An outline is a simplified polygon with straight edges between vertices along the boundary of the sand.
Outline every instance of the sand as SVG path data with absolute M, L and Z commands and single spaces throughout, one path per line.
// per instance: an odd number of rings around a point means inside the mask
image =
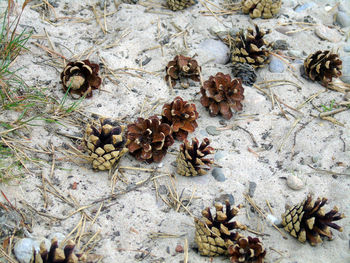
M 139 163 L 128 154 L 119 162 L 122 167 L 158 168 L 157 179 L 118 197 L 115 201 L 102 203 L 112 205 L 99 213 L 90 231 L 90 236 L 98 231 L 100 240 L 90 254 L 103 256 L 102 262 L 184 262 L 185 254 L 174 251 L 177 245 L 184 246 L 188 241 L 188 262 L 230 262 L 222 257 L 212 259 L 200 256 L 195 250 L 193 216 L 200 216 L 201 210 L 232 195 L 236 204 L 245 205 L 237 217 L 240 222 L 263 234 L 260 238 L 267 250 L 266 262 L 330 262 L 350 262 L 349 237 L 349 223 L 350 125 L 349 110 L 334 116 L 344 127 L 317 118 L 319 113 L 309 101 L 297 112 L 283 105 L 284 116 L 277 104 L 273 105 L 268 97 L 253 87 L 245 86 L 243 110 L 229 120 L 218 117 L 210 117 L 207 110 L 200 104 L 199 84 L 190 81 L 187 89 L 177 86 L 172 95 L 164 79 L 166 64 L 178 54 L 194 56 L 201 65 L 204 81 L 218 72 L 231 73 L 230 65 L 216 64 L 201 52 L 199 46 L 204 39 L 218 39 L 209 32 L 252 27 L 255 22 L 262 28 L 272 30 L 266 40 L 286 40 L 292 50 L 302 51 L 303 57 L 290 63 L 293 68 L 282 73 L 271 73 L 267 67 L 259 70 L 257 82 L 268 80 L 288 80 L 298 84 L 301 88 L 290 85 L 273 86 L 270 91 L 287 105 L 295 108 L 313 95 L 319 93 L 312 101 L 315 106 L 329 105 L 332 100 L 343 101 L 344 93 L 326 89 L 318 83 L 311 82 L 301 77 L 299 71 L 302 60 L 309 54 L 318 50 L 332 49 L 344 54 L 345 36 L 341 34 L 338 27 L 329 28 L 338 39 L 334 42 L 320 39 L 315 33 L 315 27 L 288 35 L 278 32 L 279 24 L 291 22 L 286 31 L 301 29 L 295 23 L 309 14 L 317 24 L 332 25 L 334 11 L 328 12 L 324 9 L 327 2 L 333 7 L 336 1 L 320 1 L 316 6 L 301 13 L 292 10 L 300 1 L 285 1 L 277 17 L 268 20 L 252 19 L 238 11 L 228 15 L 208 16 L 208 9 L 217 10 L 215 6 L 203 1 L 183 11 L 175 12 L 159 7 L 160 1 L 133 5 L 121 4 L 116 8 L 113 1 L 107 1 L 106 8 L 107 17 L 100 17 L 101 26 L 96 22 L 93 9 L 99 14 L 104 14 L 98 1 L 49 1 L 56 7 L 45 10 L 39 1 L 32 1 L 23 12 L 20 28 L 33 29 L 33 36 L 27 45 L 28 51 L 21 55 L 15 64 L 26 83 L 46 90 L 47 94 L 60 100 L 63 96 L 59 75 L 63 68 L 62 57 L 49 55 L 40 45 L 54 50 L 68 60 L 80 58 L 100 63 L 103 80 L 101 90 L 95 91 L 93 97 L 82 102 L 81 107 L 87 117 L 77 116 L 85 121 L 93 113 L 113 118 L 122 118 L 127 124 L 139 118 L 160 114 L 162 105 L 179 96 L 196 104 L 199 113 L 198 128 L 190 137 L 209 138 L 213 147 L 220 153 L 215 162 L 222 167 L 226 180 L 220 183 L 210 174 L 195 178 L 187 178 L 177 175 L 174 163 L 180 142 L 176 142 L 160 164 Z M 123 191 L 148 178 L 151 173 L 140 170 L 123 169 L 114 186 L 108 173 L 92 171 L 90 164 L 81 164 L 75 156 L 73 163 L 62 155 L 64 145 L 75 145 L 70 139 L 58 134 L 62 133 L 82 137 L 83 129 L 66 123 L 62 125 L 37 121 L 38 126 L 32 127 L 28 132 L 31 147 L 55 147 L 55 156 L 37 153 L 37 157 L 47 161 L 40 167 L 28 164 L 31 172 L 23 179 L 13 181 L 0 187 L 12 201 L 28 210 L 20 201 L 24 200 L 36 209 L 48 215 L 66 217 L 78 208 L 115 192 Z M 340 221 L 343 232 L 332 231 L 335 239 L 314 247 L 300 243 L 281 228 L 287 239 L 252 210 L 243 196 L 255 182 L 256 187 L 252 198 L 265 214 L 271 214 L 266 203 L 267 199 L 278 219 L 285 210 L 285 205 L 299 204 L 310 192 L 315 197 L 327 197 L 329 210 L 335 205 L 348 217 Z M 33 213 L 33 237 L 39 239 L 55 232 L 69 234 L 83 217 L 79 212 L 63 220 L 55 220 Z M 191 215 L 182 208 L 177 211 L 167 206 L 157 195 L 157 191 L 165 196 L 171 181 L 167 174 L 171 174 L 178 193 L 187 198 L 194 196 L 187 208 Z M 76 199 L 76 207 L 71 206 L 47 192 L 48 207 L 44 208 L 42 191 L 37 187 L 42 185 L 42 176 L 49 179 L 62 195 Z M 305 185 L 300 191 L 293 190 L 286 185 L 286 178 L 293 174 L 299 177 Z M 208 125 L 224 129 L 216 137 L 205 132 Z M 85 210 L 94 219 L 101 202 Z M 152 239 L 152 233 L 159 232 L 174 235 Z M 215 0 L 210 2 L 221 7 L 224 1 Z M 139 64 L 148 58 L 152 59 L 144 67 Z M 315 169 L 331 171 L 339 175 L 320 172 Z M 3 116 L 10 119 L 15 114 L 10 112 Z M 51 175 L 52 160 L 56 161 Z M 242 234 L 256 236 L 243 230 Z M 74 103 L 70 97 L 67 103 Z M 71 188 L 76 182 L 76 189 Z M 162 44 L 162 48 L 154 48 Z

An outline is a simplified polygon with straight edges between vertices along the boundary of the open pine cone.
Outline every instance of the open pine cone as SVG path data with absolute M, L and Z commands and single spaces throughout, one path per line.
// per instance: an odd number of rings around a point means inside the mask
M 323 85 L 327 86 L 331 82 L 333 77 L 337 78 L 342 75 L 341 68 L 342 70 L 342 62 L 339 58 L 339 55 L 332 52 L 328 50 L 324 51 L 318 51 L 310 55 L 305 59 L 304 64 L 304 69 L 306 74 L 311 80 L 316 81 L 321 81 Z
M 264 18 L 272 18 L 274 15 L 278 13 L 281 7 L 282 1 L 283 0 L 242 0 L 241 2 L 242 10 L 244 14 L 249 14 L 252 19 L 261 17 Z
M 242 106 L 241 102 L 244 98 L 243 94 L 244 90 L 241 79 L 235 79 L 231 80 L 230 74 L 225 75 L 220 72 L 214 76 L 210 76 L 209 80 L 205 81 L 201 88 L 201 92 L 202 96 L 200 100 L 201 103 L 204 107 L 209 108 L 209 114 L 212 116 L 217 116 L 219 113 L 222 114 L 225 119 L 229 119 L 233 116 L 232 109 L 236 111 L 242 111 Z
M 43 241 L 40 246 L 40 251 L 38 254 L 34 249 L 34 254 L 32 259 L 31 262 L 36 263 L 72 263 L 85 262 L 85 258 L 86 259 L 85 255 L 79 255 L 74 253 L 75 244 L 72 240 L 68 241 L 66 246 L 62 249 L 58 247 L 58 242 L 56 238 L 54 238 L 51 242 L 51 246 L 49 251 L 48 252 Z
M 193 5 L 197 3 L 197 1 L 193 0 L 167 0 L 167 5 L 170 10 L 175 11 L 182 10 Z
M 193 80 L 194 81 L 200 81 L 200 71 L 201 69 L 197 62 L 197 61 L 190 57 L 186 57 L 181 55 L 177 55 L 172 61 L 170 61 L 166 67 L 166 73 L 165 80 L 166 80 L 168 84 L 170 80 L 172 86 L 175 86 L 176 82 L 179 78 L 189 78 Z
M 195 225 L 196 229 L 195 236 L 195 241 L 198 245 L 198 249 L 201 255 L 208 256 L 228 255 L 228 247 L 234 244 L 241 236 L 238 232 L 230 232 L 234 229 L 246 229 L 246 226 L 243 225 L 236 221 L 230 222 L 233 217 L 237 215 L 241 206 L 231 208 L 231 205 L 227 199 L 225 203 L 226 209 L 225 213 L 223 210 L 223 205 L 219 203 L 215 204 L 216 214 L 214 218 L 211 212 L 209 207 L 202 211 L 202 219 L 195 218 Z
M 176 97 L 173 102 L 164 105 L 162 111 L 162 122 L 170 125 L 172 130 L 172 134 L 175 139 L 182 141 L 187 138 L 188 134 L 194 131 L 198 126 L 196 119 L 198 118 L 198 114 L 195 104 L 191 104 L 184 100 L 180 97 Z
M 125 145 L 126 145 L 125 126 L 117 124 L 118 123 L 107 118 L 100 118 L 98 124 L 94 123 L 90 124 L 87 126 L 84 138 L 84 143 L 90 156 L 92 157 L 92 164 L 94 169 L 103 170 L 110 170 L 119 158 L 120 158 L 128 151 Z
M 252 86 L 256 80 L 257 76 L 253 67 L 250 65 L 246 63 L 233 63 L 232 66 L 232 72 L 235 77 L 240 78 L 245 85 Z
M 330 229 L 331 227 L 341 232 L 342 228 L 333 222 L 341 219 L 345 217 L 344 214 L 340 214 L 336 206 L 330 211 L 326 214 L 323 208 L 327 201 L 327 198 L 318 198 L 314 203 L 310 194 L 304 201 L 297 205 L 295 205 L 288 209 L 286 211 L 282 216 L 282 224 L 285 230 L 289 232 L 292 236 L 296 238 L 301 242 L 309 241 L 312 246 L 316 245 L 322 242 L 321 237 L 328 237 L 330 241 L 332 238 L 332 233 Z
M 146 161 L 149 163 L 156 162 L 160 162 L 165 155 L 169 146 L 170 146 L 175 142 L 171 134 L 171 128 L 167 123 L 162 123 L 157 116 L 153 116 L 148 119 L 138 118 L 136 122 L 128 125 L 128 133 L 127 137 L 130 141 L 128 146 L 130 154 L 134 156 L 137 160 L 142 161 Z
M 81 61 L 69 62 L 61 74 L 61 79 L 65 93 L 69 89 L 70 94 L 76 94 L 80 96 L 86 95 L 86 97 L 92 97 L 92 90 L 98 89 L 101 84 L 101 79 L 98 75 L 99 68 L 98 64 L 91 63 L 89 60 L 85 60 Z
M 198 139 L 194 138 L 192 140 L 192 146 L 186 139 L 184 143 L 180 145 L 180 151 L 177 158 L 177 173 L 183 176 L 195 176 L 207 174 L 207 170 L 209 170 L 211 165 L 214 162 L 213 159 L 204 158 L 208 155 L 214 153 L 214 148 L 209 146 L 210 142 L 206 137 L 200 145 Z
M 267 48 L 271 45 L 263 38 L 270 31 L 265 32 L 259 28 L 256 24 L 255 29 L 256 33 L 254 35 L 254 30 L 250 28 L 248 29 L 246 34 L 242 31 L 238 32 L 236 36 L 233 40 L 232 61 L 234 63 L 246 63 L 251 64 L 254 68 L 258 67 L 262 67 L 270 61 L 268 61 L 269 51 Z
M 266 251 L 258 238 L 253 238 L 249 236 L 247 237 L 242 237 L 237 240 L 234 245 L 229 246 L 228 251 L 230 255 L 230 260 L 232 263 L 251 262 L 258 263 L 262 263 L 264 262 L 264 258 L 266 254 Z

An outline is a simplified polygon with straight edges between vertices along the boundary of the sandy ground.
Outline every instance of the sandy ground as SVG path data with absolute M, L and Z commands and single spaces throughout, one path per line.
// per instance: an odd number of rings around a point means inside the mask
M 170 180 L 166 173 L 174 174 L 177 191 L 186 197 L 195 196 L 187 209 L 195 216 L 199 216 L 202 209 L 232 194 L 236 205 L 241 203 L 246 205 L 236 219 L 265 235 L 260 237 L 268 251 L 265 262 L 333 262 L 350 262 L 349 240 L 350 236 L 349 223 L 350 124 L 349 111 L 337 114 L 336 118 L 344 127 L 311 116 L 319 114 L 309 102 L 298 113 L 282 105 L 287 117 L 283 116 L 278 106 L 272 104 L 268 97 L 253 87 L 245 86 L 243 110 L 228 122 L 219 117 L 212 119 L 199 102 L 199 84 L 191 81 L 188 89 L 176 88 L 172 94 L 163 78 L 165 65 L 178 53 L 193 56 L 200 53 L 199 46 L 202 40 L 215 38 L 209 31 L 245 28 L 253 24 L 249 17 L 238 12 L 225 16 L 205 16 L 200 11 L 209 11 L 201 3 L 176 13 L 155 6 L 149 13 L 144 5 L 121 4 L 116 10 L 114 3 L 107 2 L 106 28 L 102 16 L 101 23 L 105 34 L 94 18 L 92 5 L 100 15 L 104 12 L 96 1 L 67 1 L 49 1 L 55 6 L 54 11 L 33 6 L 41 2 L 35 0 L 25 10 L 20 24 L 21 28 L 33 29 L 33 36 L 28 45 L 29 51 L 22 55 L 16 64 L 27 84 L 47 89 L 47 93 L 59 99 L 63 97 L 59 76 L 62 67 L 52 66 L 52 62 L 63 62 L 60 57 L 51 56 L 36 44 L 52 49 L 46 35 L 50 38 L 55 50 L 69 60 L 79 56 L 106 65 L 117 74 L 118 80 L 102 65 L 103 82 L 101 90 L 94 92 L 93 98 L 83 101 L 82 107 L 88 114 L 95 113 L 114 118 L 122 118 L 127 122 L 132 122 L 139 116 L 149 116 L 160 113 L 163 104 L 178 95 L 196 104 L 199 113 L 198 128 L 193 135 L 200 139 L 208 137 L 217 150 L 216 161 L 223 169 L 226 180 L 222 182 L 216 181 L 211 174 L 196 178 L 186 178 L 176 175 L 174 164 L 179 142 L 174 144 L 162 162 L 158 179 L 117 198 L 110 207 L 100 212 L 90 232 L 100 231 L 100 241 L 91 253 L 104 256 L 102 262 L 183 262 L 185 254 L 175 252 L 175 247 L 189 241 L 188 262 L 229 262 L 221 257 L 212 259 L 201 256 L 195 251 L 193 218 L 183 209 L 176 211 L 170 208 L 156 196 L 155 184 L 165 197 Z M 94 172 L 88 164 L 78 165 L 63 158 L 62 154 L 56 153 L 54 174 L 50 177 L 52 157 L 40 156 L 49 162 L 42 168 L 33 168 L 27 179 L 0 186 L 12 200 L 24 200 L 41 212 L 63 218 L 76 210 L 51 194 L 47 195 L 49 206 L 44 210 L 43 197 L 37 186 L 41 185 L 41 174 L 49 178 L 62 195 L 75 197 L 79 207 L 112 193 L 111 180 L 107 172 Z M 328 210 L 337 205 L 348 217 L 338 222 L 345 230 L 341 233 L 334 231 L 334 240 L 315 247 L 300 243 L 286 233 L 287 240 L 276 230 L 259 217 L 258 212 L 252 212 L 243 195 L 253 183 L 257 183 L 253 198 L 266 214 L 270 213 L 265 201 L 269 201 L 277 218 L 285 211 L 285 206 L 301 202 L 308 193 L 329 198 Z M 309 53 L 325 49 L 339 50 L 342 55 L 345 38 L 335 27 L 330 30 L 340 38 L 337 42 L 320 40 L 314 33 L 314 29 L 298 32 L 290 36 L 277 32 L 278 23 L 302 21 L 309 14 L 316 23 L 331 25 L 333 13 L 326 13 L 324 0 L 318 6 L 297 14 L 293 9 L 299 1 L 285 1 L 277 18 L 268 20 L 254 19 L 260 27 L 273 30 L 266 38 L 271 41 L 281 39 L 286 40 L 292 49 L 305 52 L 305 58 Z M 290 80 L 303 88 L 285 85 L 270 88 L 283 102 L 295 108 L 312 95 L 322 91 L 313 101 L 315 106 L 328 105 L 331 100 L 342 101 L 344 94 L 326 89 L 320 85 L 301 78 L 299 73 L 300 61 L 291 62 L 296 69 L 282 73 L 270 73 L 267 67 L 258 71 L 258 81 L 269 80 Z M 41 126 L 33 127 L 31 134 L 31 145 L 36 146 L 53 145 L 57 150 L 72 142 L 56 132 L 82 136 L 82 131 L 79 127 L 65 126 L 38 122 Z M 33 236 L 38 238 L 47 236 L 53 232 L 70 233 L 83 217 L 80 212 L 65 220 L 57 221 L 38 215 L 34 215 Z M 117 192 L 147 178 L 150 173 L 139 170 L 123 169 L 119 175 L 125 182 L 117 180 L 114 191 Z M 231 73 L 230 65 L 215 64 L 204 56 L 198 56 L 204 80 L 218 72 Z M 305 187 L 298 191 L 289 189 L 284 178 L 294 173 L 305 182 Z M 132 156 L 126 155 L 119 164 L 125 167 L 155 168 L 156 164 L 149 165 L 137 162 Z M 222 130 L 216 137 L 206 133 L 206 126 L 234 128 Z M 176 237 L 151 238 L 150 234 L 157 232 L 172 234 Z M 99 203 L 86 210 L 88 215 L 94 217 L 99 208 Z M 334 175 L 318 172 L 310 167 L 336 172 L 349 175 Z M 148 58 L 152 59 L 139 72 L 140 62 Z M 186 32 L 185 39 L 188 49 L 184 44 L 184 34 L 179 34 L 175 26 Z M 299 120 L 289 137 L 285 138 L 296 120 Z M 249 131 L 256 141 L 257 145 L 253 143 L 251 136 L 237 125 Z M 160 48 L 152 49 L 169 39 L 169 43 Z M 214 0 L 215 5 L 223 5 L 222 0 Z M 287 30 L 299 29 L 294 23 Z M 77 183 L 77 189 L 72 189 L 73 183 Z M 215 11 L 215 6 L 206 4 Z M 121 71 L 124 67 L 133 68 Z M 337 1 L 328 1 L 331 5 Z

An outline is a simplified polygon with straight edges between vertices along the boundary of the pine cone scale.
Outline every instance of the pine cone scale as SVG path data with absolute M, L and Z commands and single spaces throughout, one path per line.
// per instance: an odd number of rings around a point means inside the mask
M 326 198 L 318 199 L 313 203 L 311 195 L 309 195 L 303 202 L 298 205 L 293 206 L 285 212 L 282 216 L 282 224 L 285 230 L 295 237 L 301 242 L 309 241 L 311 245 L 316 245 L 322 242 L 321 237 L 327 237 L 332 240 L 332 233 L 330 229 L 331 227 L 341 232 L 342 228 L 331 221 L 341 220 L 345 215 L 338 213 L 338 209 L 334 209 L 327 213 L 324 213 L 323 206 L 326 204 L 327 200 Z

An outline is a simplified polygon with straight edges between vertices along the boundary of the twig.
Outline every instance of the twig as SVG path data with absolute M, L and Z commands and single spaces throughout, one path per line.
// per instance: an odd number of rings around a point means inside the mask
M 338 175 L 343 175 L 350 176 L 350 174 L 344 173 L 340 173 L 334 172 L 330 170 L 321 169 L 312 167 L 309 163 L 308 165 L 309 167 L 318 172 L 329 173 L 327 174 Z

